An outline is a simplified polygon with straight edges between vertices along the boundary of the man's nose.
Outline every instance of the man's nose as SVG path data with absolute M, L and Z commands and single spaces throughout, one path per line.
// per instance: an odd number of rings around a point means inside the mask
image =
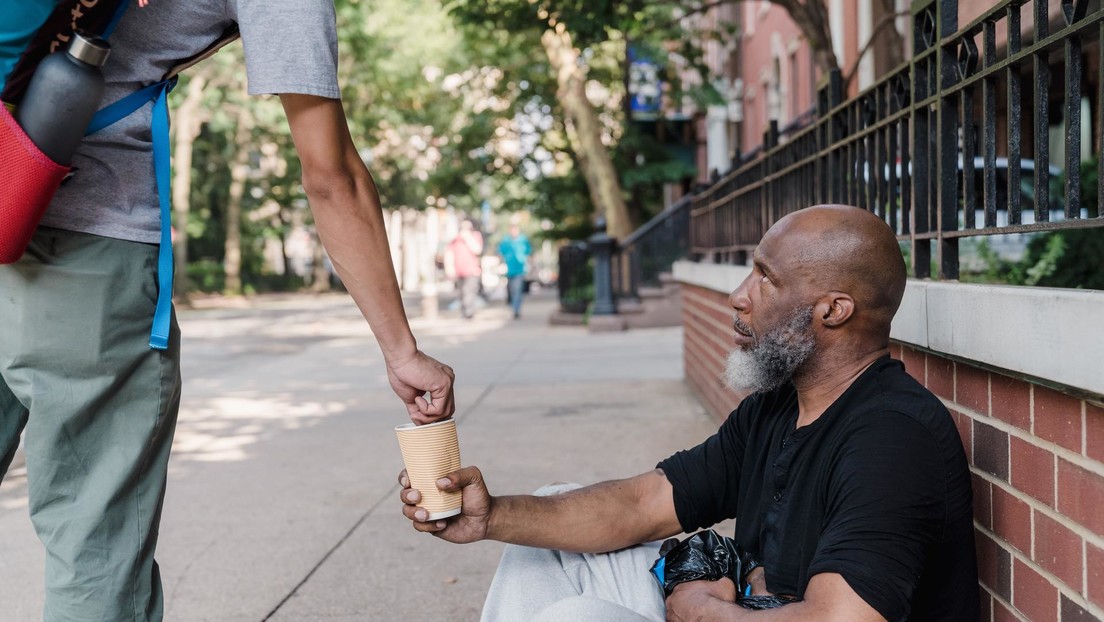
M 739 312 L 746 312 L 750 304 L 750 300 L 746 294 L 747 288 L 747 280 L 745 279 L 738 288 L 731 292 L 729 296 L 729 303 L 732 308 Z

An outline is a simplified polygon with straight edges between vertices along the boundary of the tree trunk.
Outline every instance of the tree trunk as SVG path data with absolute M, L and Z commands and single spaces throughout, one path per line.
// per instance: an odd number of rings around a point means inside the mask
M 252 115 L 245 107 L 241 107 L 235 138 L 236 153 L 231 166 L 231 180 L 226 212 L 224 269 L 225 275 L 224 293 L 228 295 L 241 295 L 242 291 L 241 268 L 242 270 L 241 235 L 242 203 L 246 182 L 250 169 L 249 162 L 252 144 L 251 140 L 253 124 Z
M 586 73 L 584 66 L 579 63 L 579 51 L 573 46 L 571 37 L 562 23 L 542 33 L 541 41 L 557 78 L 557 96 L 565 111 L 568 122 L 569 137 L 586 181 L 591 200 L 597 212 L 605 215 L 609 235 L 622 239 L 632 233 L 632 225 L 623 196 L 619 178 L 608 149 L 601 141 L 601 125 L 597 114 L 585 94 Z
M 190 210 L 190 193 L 192 182 L 192 160 L 194 143 L 205 120 L 201 107 L 203 90 L 207 82 L 206 76 L 197 73 L 189 79 L 186 96 L 174 113 L 175 141 L 173 159 L 172 203 L 176 230 L 176 237 L 173 243 L 176 287 L 179 296 L 186 304 L 191 286 L 187 277 L 187 268 L 188 258 L 187 249 L 188 237 L 187 233 Z

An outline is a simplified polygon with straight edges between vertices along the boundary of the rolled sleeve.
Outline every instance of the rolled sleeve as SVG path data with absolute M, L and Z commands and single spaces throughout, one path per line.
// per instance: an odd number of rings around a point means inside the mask
M 313 95 L 334 99 L 340 99 L 340 90 L 337 77 L 337 35 L 335 11 L 331 0 L 236 0 L 232 5 L 242 38 L 248 82 L 248 92 L 252 95 L 290 93 Z

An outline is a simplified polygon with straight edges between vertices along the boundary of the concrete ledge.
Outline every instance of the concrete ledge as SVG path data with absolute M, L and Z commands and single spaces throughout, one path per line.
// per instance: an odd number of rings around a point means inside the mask
M 728 294 L 736 289 L 743 280 L 751 273 L 752 269 L 746 266 L 696 263 L 688 261 L 679 261 L 674 264 L 672 271 L 673 278 L 678 282 L 701 287 Z
M 901 307 L 892 325 L 891 337 L 895 340 L 959 358 L 1104 395 L 1104 370 L 1099 363 L 1100 353 L 1104 351 L 1104 330 L 1099 326 L 1104 313 L 1104 292 L 1066 289 L 999 286 L 909 280 Z M 734 289 L 750 271 L 749 267 L 683 262 L 675 263 L 673 274 L 679 282 L 727 293 Z

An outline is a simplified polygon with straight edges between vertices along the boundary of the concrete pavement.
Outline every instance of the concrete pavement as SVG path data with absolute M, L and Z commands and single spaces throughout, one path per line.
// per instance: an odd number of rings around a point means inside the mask
M 391 427 L 408 419 L 388 387 L 381 355 L 357 309 L 345 295 L 261 297 L 239 307 L 182 311 L 184 392 L 158 552 L 167 598 L 168 621 L 417 620 L 454 621 L 476 620 L 503 545 L 495 543 L 454 546 L 414 531 L 400 513 L 396 477 L 402 463 Z M 590 482 L 640 473 L 676 450 L 705 439 L 716 427 L 682 383 L 681 330 L 672 328 L 589 335 L 584 328 L 547 326 L 555 298 L 546 293 L 527 299 L 523 320 L 513 321 L 504 303 L 494 303 L 468 322 L 444 311 L 438 320 L 411 320 L 422 349 L 456 368 L 459 430 L 463 462 L 480 466 L 494 494 L 525 493 L 552 481 Z M 5 621 L 41 619 L 43 554 L 26 517 L 25 470 L 16 467 L 0 487 L 0 606 Z

